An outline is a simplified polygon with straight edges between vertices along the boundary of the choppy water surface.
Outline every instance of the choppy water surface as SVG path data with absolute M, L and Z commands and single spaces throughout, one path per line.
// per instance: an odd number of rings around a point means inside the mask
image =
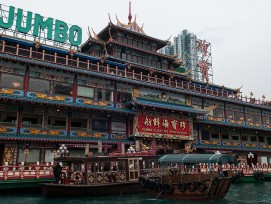
M 180 201 L 165 199 L 157 199 L 150 197 L 146 194 L 143 193 L 130 195 L 102 197 L 82 197 L 60 198 L 44 198 L 40 193 L 33 194 L 29 193 L 19 194 L 0 195 L 0 204 L 9 203 L 11 204 L 16 203 L 39 204 L 82 204 L 80 203 L 89 204 L 166 204 L 176 204 L 199 203 L 203 204 L 207 203 L 218 204 L 246 203 L 271 203 L 271 182 L 267 182 L 265 183 L 233 184 L 226 198 L 214 201 L 205 201 L 207 202 L 199 201 Z

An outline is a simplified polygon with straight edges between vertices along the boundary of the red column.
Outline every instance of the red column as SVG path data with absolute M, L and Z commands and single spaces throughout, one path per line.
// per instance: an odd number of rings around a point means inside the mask
M 77 75 L 74 76 L 73 87 L 73 102 L 75 103 L 76 102 L 77 92 Z
M 29 65 L 26 65 L 25 74 L 24 79 L 24 83 L 23 87 L 24 91 L 24 96 L 25 98 L 28 89 L 29 79 Z
M 197 129 L 198 135 L 198 143 L 199 145 L 201 140 L 200 135 L 200 129 L 199 125 Z
M 19 107 L 19 109 L 17 115 L 17 134 L 20 134 L 20 129 L 22 125 L 22 121 L 23 107 Z
M 130 133 L 129 131 L 130 135 L 133 135 L 133 126 L 134 128 L 133 123 L 133 119 L 130 119 L 130 129 L 129 127 Z
M 117 98 L 117 82 L 115 81 L 114 85 L 113 98 L 114 108 L 116 108 Z
M 67 132 L 67 136 L 70 136 L 71 124 L 71 116 L 72 116 L 71 112 L 68 112 L 67 123 L 67 129 L 66 127 Z
M 227 118 L 226 105 L 224 101 L 224 115 L 225 123 L 227 120 Z
M 112 118 L 110 115 L 108 118 L 108 134 L 109 138 L 111 138 L 112 130 Z

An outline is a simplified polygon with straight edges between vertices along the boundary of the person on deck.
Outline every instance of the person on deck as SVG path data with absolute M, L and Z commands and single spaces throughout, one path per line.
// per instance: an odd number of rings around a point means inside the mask
M 62 168 L 60 164 L 59 163 L 58 161 L 54 167 L 53 166 L 53 171 L 55 183 L 59 183 L 60 177 L 62 170 Z

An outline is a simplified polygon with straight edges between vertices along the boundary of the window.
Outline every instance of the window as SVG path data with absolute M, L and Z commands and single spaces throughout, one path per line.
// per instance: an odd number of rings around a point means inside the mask
M 211 137 L 214 139 L 219 139 L 219 134 L 217 133 L 212 133 Z
M 50 81 L 39 79 L 33 78 L 29 78 L 29 83 L 28 87 L 29 91 L 31 91 L 43 93 L 49 93 Z
M 238 112 L 236 112 L 236 119 L 240 121 L 244 121 L 244 113 Z
M 77 130 L 87 129 L 87 125 L 88 119 L 84 118 L 72 118 L 71 121 L 71 128 L 72 130 L 76 130 L 79 129 Z
M 209 135 L 209 131 L 207 130 L 202 130 L 201 133 L 201 139 L 204 140 L 209 140 L 210 139 Z
M 229 138 L 229 134 L 227 133 L 222 133 L 222 139 L 228 140 Z
M 250 139 L 251 142 L 257 142 L 257 140 L 256 136 L 251 136 Z
M 92 120 L 92 130 L 94 131 L 98 131 L 107 132 L 108 130 L 108 121 L 102 120 Z
M 54 94 L 68 95 L 71 96 L 72 94 L 72 86 L 71 84 L 61 83 L 54 83 Z
M 110 90 L 102 89 L 97 89 L 97 91 L 98 95 L 97 93 L 98 100 L 111 101 L 111 91 Z
M 234 120 L 234 112 L 229 110 L 227 110 L 226 113 L 227 118 L 233 120 Z
M 26 160 L 26 162 L 30 162 L 35 163 L 38 161 L 40 161 L 40 149 L 30 149 L 29 154 L 28 154 L 26 159 L 26 156 L 24 153 L 24 150 L 23 149 L 19 149 L 19 153 L 18 162 L 24 162 Z
M 222 109 L 214 109 L 214 116 L 219 118 L 223 118 L 224 114 L 224 110 Z
M 112 124 L 112 133 L 120 133 L 125 134 L 126 132 L 126 123 L 124 122 L 116 122 L 112 121 L 111 126 Z
M 260 143 L 264 143 L 265 141 L 263 136 L 259 136 L 258 139 Z
M 246 135 L 242 135 L 242 137 L 241 135 L 242 141 L 247 141 L 248 139 Z
M 127 58 L 126 53 L 122 53 L 122 58 L 123 60 L 127 60 Z
M 57 117 L 49 116 L 49 120 L 48 125 L 55 126 L 65 127 L 66 125 L 66 118 L 64 117 Z
M 132 97 L 132 94 L 130 93 L 122 92 L 118 92 L 117 95 L 117 102 L 126 103 L 130 101 L 131 101 Z
M 21 76 L 9 74 L 2 73 L 1 76 L 1 84 L 0 82 L 1 88 L 8 88 L 19 89 L 23 89 L 23 86 L 24 80 L 23 76 Z
M 31 114 L 23 113 L 22 120 L 22 127 L 33 126 L 33 125 L 40 126 L 42 125 L 42 120 L 43 116 L 41 115 L 35 114 Z
M 232 135 L 232 140 L 239 140 L 239 135 Z
M 77 96 L 81 97 L 94 98 L 94 88 L 86 87 L 78 86 L 77 89 Z
M 15 112 L 0 112 L 0 123 L 5 126 L 9 126 L 13 127 L 16 126 L 17 120 L 17 113 Z

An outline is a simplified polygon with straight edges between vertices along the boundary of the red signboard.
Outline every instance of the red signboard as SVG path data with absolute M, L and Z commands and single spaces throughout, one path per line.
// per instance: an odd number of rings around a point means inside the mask
M 155 116 L 137 115 L 138 119 L 137 130 L 139 133 L 143 133 L 162 134 L 180 136 L 190 136 L 190 122 L 189 120 L 181 119 L 177 119 L 166 117 L 159 116 Z

